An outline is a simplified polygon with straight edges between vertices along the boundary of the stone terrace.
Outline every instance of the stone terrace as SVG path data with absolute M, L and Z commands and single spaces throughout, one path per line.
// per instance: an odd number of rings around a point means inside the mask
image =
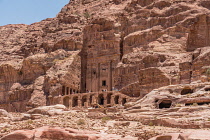
M 67 107 L 71 108 L 72 107 L 92 107 L 98 105 L 105 107 L 110 107 L 116 105 L 124 105 L 125 103 L 135 99 L 123 94 L 118 91 L 108 91 L 106 92 L 99 92 L 81 93 L 68 94 L 66 93 L 62 95 L 52 97 L 51 95 L 49 98 L 49 104 L 52 105 L 59 104 L 63 104 Z

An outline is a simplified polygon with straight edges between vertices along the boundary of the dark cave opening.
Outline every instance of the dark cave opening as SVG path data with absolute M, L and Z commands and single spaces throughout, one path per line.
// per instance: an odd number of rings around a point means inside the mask
M 161 101 L 161 103 L 159 105 L 159 109 L 166 108 L 170 108 L 172 103 L 172 101 L 170 100 L 165 100 Z

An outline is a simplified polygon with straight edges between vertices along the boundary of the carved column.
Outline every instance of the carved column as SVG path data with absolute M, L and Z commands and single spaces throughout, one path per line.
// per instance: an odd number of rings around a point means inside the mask
M 118 102 L 121 106 L 122 104 L 122 96 L 119 96 Z
M 73 104 L 72 102 L 73 98 L 72 96 L 69 101 L 69 107 L 72 108 Z
M 91 106 L 90 105 L 90 95 L 88 95 L 87 98 L 86 103 L 87 101 L 87 107 Z
M 101 85 L 100 78 L 100 63 L 98 63 L 98 90 L 96 91 L 100 91 L 100 83 Z
M 66 94 L 66 88 L 67 87 L 63 86 L 64 89 L 64 93 L 61 94 L 64 95 Z
M 69 87 L 68 92 L 69 96 L 71 93 L 71 88 Z
M 114 102 L 115 95 L 112 95 L 111 98 L 111 106 L 114 106 L 115 104 L 115 100 Z
M 81 99 L 82 101 L 82 96 L 80 94 L 78 97 L 78 107 L 82 107 L 82 102 Z
M 104 96 L 104 106 L 107 106 L 107 93 L 104 93 L 103 98 Z
M 53 105 L 53 98 L 50 94 L 48 97 L 49 103 L 49 105 Z
M 112 85 L 113 87 L 112 82 L 112 61 L 110 61 L 109 66 L 109 85 L 108 90 L 111 91 L 112 89 Z
M 98 104 L 98 94 L 94 95 L 92 97 L 92 104 Z

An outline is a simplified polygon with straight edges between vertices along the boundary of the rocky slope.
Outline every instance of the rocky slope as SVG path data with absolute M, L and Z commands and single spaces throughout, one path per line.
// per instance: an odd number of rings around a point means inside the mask
M 139 99 L 137 102 L 127 103 L 125 110 L 121 110 L 123 113 L 114 114 L 115 117 L 119 115 L 118 120 L 129 121 L 135 121 L 138 125 L 132 126 L 127 126 L 124 130 L 114 129 L 108 129 L 109 133 L 116 133 L 133 135 L 133 137 L 140 135 L 139 138 L 148 139 L 158 134 L 163 134 L 166 132 L 174 132 L 179 133 L 186 129 L 197 128 L 209 128 L 209 104 L 210 52 L 210 2 L 206 0 L 111 0 L 71 0 L 61 11 L 55 18 L 48 19 L 29 25 L 8 25 L 0 27 L 0 107 L 8 111 L 24 112 L 32 108 L 49 104 L 48 97 L 62 95 L 63 86 L 73 87 L 79 91 L 85 85 L 81 69 L 86 60 L 87 55 L 96 55 L 106 56 L 107 53 L 120 55 L 120 60 L 112 62 L 117 66 L 113 69 L 114 76 L 113 83 L 116 89 L 129 96 L 133 96 Z M 159 131 L 144 138 L 141 134 L 135 132 L 140 130 L 139 124 L 144 125 L 150 126 L 149 129 L 154 126 L 161 125 L 165 131 Z M 17 124 L 9 126 L 10 130 L 22 129 L 20 128 L 12 128 L 28 122 L 19 119 Z M 85 110 L 81 116 L 77 116 L 67 112 L 66 118 L 73 122 L 70 118 L 75 116 L 78 117 L 86 117 Z M 174 135 L 158 136 L 163 139 L 168 137 L 178 138 L 185 137 L 181 134 Z M 82 129 L 91 129 L 90 126 L 97 124 L 99 120 L 93 121 Z M 75 124 L 64 125 L 58 124 L 59 127 L 71 127 L 75 128 Z M 2 126 L 4 135 L 11 131 Z M 30 130 L 44 125 L 33 126 L 35 124 L 30 124 Z M 52 122 L 65 116 L 55 118 L 49 118 Z M 174 127 L 173 131 L 172 130 L 164 127 Z M 44 121 L 38 117 L 38 122 Z M 107 129 L 106 123 L 103 129 Z M 127 133 L 127 129 L 133 130 Z M 12 120 L 7 123 L 14 123 Z M 113 56 L 108 56 L 110 60 Z M 113 51 L 107 51 L 108 48 Z M 175 129 L 178 126 L 179 130 Z
M 115 84 L 123 93 L 142 97 L 153 89 L 172 84 L 189 83 L 200 79 L 202 73 L 205 80 L 205 72 L 208 67 L 207 52 L 209 43 L 209 5 L 208 1 L 201 0 L 197 1 L 159 0 L 146 2 L 133 0 L 123 0 L 119 1 L 115 0 L 106 1 L 76 0 L 67 4 L 55 18 L 45 20 L 29 25 L 8 25 L 0 27 L 0 47 L 1 91 L 0 98 L 1 106 L 6 109 L 12 111 L 24 111 L 28 107 L 30 108 L 39 105 L 44 105 L 48 101 L 38 101 L 26 103 L 37 94 L 43 95 L 42 98 L 60 91 L 62 84 L 69 82 L 67 77 L 71 77 L 72 85 L 80 85 L 80 59 L 76 52 L 89 45 L 102 44 L 104 41 L 111 45 L 110 39 L 117 41 L 112 45 L 120 46 L 121 60 L 118 64 L 115 71 Z M 68 66 L 64 62 L 73 57 L 77 59 L 72 59 L 73 63 Z M 63 71 L 70 71 L 75 67 L 74 63 L 78 65 L 71 75 Z M 39 91 L 34 88 L 40 84 Z M 153 84 L 149 84 L 151 80 Z M 201 62 L 205 59 L 207 61 Z M 40 85 L 47 85 L 42 87 Z

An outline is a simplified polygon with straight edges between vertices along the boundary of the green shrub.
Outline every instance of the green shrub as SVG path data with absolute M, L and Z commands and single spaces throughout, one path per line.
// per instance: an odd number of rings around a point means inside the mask
M 174 106 L 179 107 L 183 106 L 181 105 L 183 104 L 177 104 Z
M 102 118 L 102 122 L 105 123 L 105 122 L 110 120 L 112 119 L 108 116 L 106 116 Z
M 89 12 L 87 12 L 83 13 L 83 14 L 86 19 L 90 18 L 90 16 Z
M 81 119 L 77 120 L 77 125 L 85 125 L 86 123 L 84 119 Z
M 209 67 L 206 71 L 206 75 L 209 76 L 210 76 L 210 69 Z
M 33 120 L 30 119 L 25 123 L 29 124 L 33 124 Z
M 153 122 L 148 122 L 150 123 L 147 125 L 152 126 L 154 125 Z
M 193 103 L 193 106 L 198 106 L 198 104 L 197 103 Z

